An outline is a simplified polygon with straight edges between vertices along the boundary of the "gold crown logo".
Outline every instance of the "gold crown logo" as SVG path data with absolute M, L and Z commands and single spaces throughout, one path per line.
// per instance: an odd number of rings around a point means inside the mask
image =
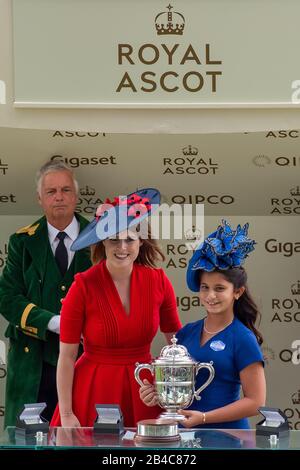
M 298 390 L 298 391 L 294 393 L 291 397 L 292 399 L 292 403 L 295 404 L 300 404 L 300 390 Z
M 94 196 L 95 194 L 95 189 L 91 187 L 88 187 L 86 184 L 85 188 L 81 188 L 80 191 L 80 195 L 85 196 Z
M 171 12 L 172 7 L 170 4 L 166 8 L 170 11 L 166 12 L 162 12 L 158 14 L 155 18 L 155 24 L 157 35 L 182 35 L 185 25 L 185 18 L 181 13 L 177 12 Z
M 187 156 L 194 156 L 198 154 L 198 148 L 194 147 L 193 147 L 190 145 L 182 149 L 182 153 Z
M 190 241 L 200 240 L 202 235 L 202 233 L 200 229 L 197 229 L 193 224 L 192 228 L 185 231 L 185 238 Z
M 298 186 L 294 188 L 293 187 L 290 191 L 290 194 L 293 196 L 300 196 L 300 187 Z
M 293 295 L 300 295 L 300 280 L 297 280 L 299 281 L 291 286 L 291 291 Z

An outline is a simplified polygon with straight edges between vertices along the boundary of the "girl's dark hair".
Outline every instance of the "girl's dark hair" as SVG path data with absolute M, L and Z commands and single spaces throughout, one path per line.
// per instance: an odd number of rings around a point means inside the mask
M 258 319 L 260 323 L 261 315 L 256 304 L 251 295 L 247 283 L 247 273 L 243 267 L 237 267 L 226 270 L 217 270 L 213 271 L 222 274 L 227 281 L 233 284 L 235 290 L 244 287 L 245 289 L 244 293 L 234 302 L 234 315 L 247 327 L 252 330 L 256 337 L 259 344 L 261 345 L 263 342 L 263 337 L 261 333 L 256 329 L 255 324 Z M 205 272 L 200 270 L 200 282 L 201 280 L 201 275 Z
M 151 233 L 150 226 L 148 223 L 148 239 L 142 239 L 142 244 L 139 250 L 139 254 L 135 262 L 142 265 L 150 267 L 155 268 L 157 267 L 157 263 L 166 259 L 156 239 L 151 238 Z M 107 258 L 106 257 L 104 243 L 101 241 L 96 244 L 91 246 L 91 258 L 93 265 Z

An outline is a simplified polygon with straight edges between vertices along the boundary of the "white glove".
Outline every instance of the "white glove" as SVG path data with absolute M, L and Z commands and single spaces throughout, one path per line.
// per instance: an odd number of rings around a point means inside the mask
M 55 333 L 59 334 L 60 332 L 60 315 L 54 315 L 50 320 L 48 324 L 47 329 Z

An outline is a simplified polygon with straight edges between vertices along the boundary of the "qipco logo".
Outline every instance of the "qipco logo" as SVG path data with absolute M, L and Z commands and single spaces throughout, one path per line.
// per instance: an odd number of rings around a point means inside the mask
M 300 340 L 294 340 L 291 345 L 291 349 L 284 349 L 280 351 L 279 356 L 280 360 L 283 362 L 287 363 L 291 363 L 295 365 L 299 365 L 300 363 Z

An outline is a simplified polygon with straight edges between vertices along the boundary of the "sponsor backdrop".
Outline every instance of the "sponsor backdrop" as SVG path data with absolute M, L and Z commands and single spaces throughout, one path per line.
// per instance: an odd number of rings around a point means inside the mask
M 0 218 L 1 222 L 0 243 L 0 272 L 5 264 L 9 234 L 32 222 L 40 215 L 40 208 L 36 201 L 34 180 L 36 169 L 49 159 L 65 161 L 75 170 L 80 186 L 78 212 L 92 218 L 96 208 L 105 198 L 120 194 L 126 194 L 144 186 L 155 186 L 160 189 L 165 203 L 172 204 L 204 204 L 205 218 L 204 230 L 207 235 L 224 217 L 233 224 L 250 222 L 250 234 L 257 242 L 256 250 L 250 255 L 247 265 L 251 289 L 262 311 L 261 329 L 265 339 L 263 349 L 265 355 L 269 406 L 281 407 L 287 414 L 292 428 L 300 429 L 299 357 L 293 341 L 300 340 L 300 277 L 299 268 L 300 248 L 299 225 L 300 203 L 300 160 L 299 145 L 300 133 L 299 129 L 237 134 L 181 135 L 103 134 L 96 132 L 84 132 L 7 129 L 0 128 Z M 185 278 L 186 266 L 192 252 L 186 245 L 187 240 L 195 243 L 203 234 L 197 226 L 192 226 L 178 239 L 161 240 L 166 258 L 163 265 L 175 288 L 182 323 L 193 321 L 204 316 L 197 296 L 186 289 Z M 0 318 L 1 357 L 0 372 L 0 425 L 3 421 L 5 380 L 6 371 L 3 348 L 5 321 Z M 163 344 L 163 337 L 159 334 L 153 347 L 154 356 L 158 354 Z

